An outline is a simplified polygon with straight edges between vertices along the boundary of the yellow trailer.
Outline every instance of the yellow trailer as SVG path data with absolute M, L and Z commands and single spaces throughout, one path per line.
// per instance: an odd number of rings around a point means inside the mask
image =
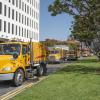
M 27 43 L 19 42 L 7 42 L 5 43 L 1 43 L 0 46 L 0 81 L 12 80 L 15 86 L 18 86 L 22 84 L 24 80 L 25 79 L 29 78 L 33 78 L 36 74 L 38 76 L 45 75 L 47 71 L 46 65 L 47 63 L 47 50 L 45 46 L 44 46 L 40 43 L 31 42 Z

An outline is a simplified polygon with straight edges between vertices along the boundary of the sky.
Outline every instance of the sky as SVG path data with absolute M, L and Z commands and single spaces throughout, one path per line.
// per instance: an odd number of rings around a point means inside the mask
M 71 27 L 71 23 L 73 19 L 72 16 L 70 16 L 66 14 L 63 13 L 63 14 L 55 16 L 55 17 L 50 15 L 50 12 L 48 12 L 48 8 L 49 4 L 50 4 L 55 0 L 40 0 L 40 41 L 42 41 L 48 38 L 50 39 L 65 40 L 66 40 L 71 33 L 69 29 Z

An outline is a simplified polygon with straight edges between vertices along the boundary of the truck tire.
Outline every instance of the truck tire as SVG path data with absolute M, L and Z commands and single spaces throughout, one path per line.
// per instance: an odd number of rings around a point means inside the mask
M 22 85 L 22 84 L 24 80 L 24 73 L 22 69 L 18 69 L 15 73 L 13 80 L 14 86 L 18 86 Z
M 47 71 L 46 64 L 41 64 L 37 69 L 37 76 L 41 76 L 46 75 Z
M 43 64 L 43 74 L 44 76 L 47 75 L 47 68 L 46 64 Z

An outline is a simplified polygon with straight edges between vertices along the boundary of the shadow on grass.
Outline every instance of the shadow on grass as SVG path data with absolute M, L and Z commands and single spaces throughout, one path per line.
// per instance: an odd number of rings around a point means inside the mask
M 75 62 L 79 63 L 93 63 L 100 62 L 98 59 L 86 59 L 77 61 Z
M 100 68 L 96 67 L 95 68 L 91 67 L 89 67 L 81 65 L 68 65 L 68 66 L 64 68 L 59 72 L 57 73 L 64 73 L 62 72 L 71 73 L 76 73 L 87 74 L 91 73 L 92 74 L 98 74 L 99 76 L 100 72 Z

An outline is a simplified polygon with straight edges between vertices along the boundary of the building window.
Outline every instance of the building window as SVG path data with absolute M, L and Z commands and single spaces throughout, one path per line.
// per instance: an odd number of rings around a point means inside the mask
M 6 32 L 6 21 L 4 21 L 4 32 Z
M 10 18 L 10 6 L 8 9 L 8 18 Z
M 26 1 L 29 3 L 29 0 Z
M 33 32 L 32 30 L 31 36 L 33 39 Z
M 30 28 L 31 26 L 31 18 L 30 20 Z
M 12 19 L 14 19 L 14 9 L 12 9 Z
M 14 34 L 14 24 L 12 24 L 12 34 Z
M 6 11 L 7 7 L 8 6 L 4 5 L 4 15 L 5 17 L 7 12 Z
M 19 9 L 21 9 L 21 0 L 19 0 Z
M 34 1 L 34 9 L 35 7 L 35 0 Z
M 35 10 L 34 12 L 34 19 L 35 17 Z
M 31 15 L 31 7 L 30 9 L 30 17 Z
M 18 12 L 16 10 L 16 21 L 18 21 Z
M 25 13 L 26 11 L 26 3 L 25 5 Z
M 21 22 L 21 14 L 19 12 L 19 22 Z
M 36 10 L 37 8 L 37 1 L 36 3 Z
M 33 0 L 32 1 L 32 6 L 33 4 Z
M 38 32 L 37 35 L 37 41 L 39 39 L 38 36 Z
M 28 29 L 27 31 L 27 39 L 28 37 Z
M 32 22 L 32 29 L 33 27 L 33 20 Z
M 22 38 L 23 36 L 23 27 L 22 29 Z
M 12 4 L 14 5 L 14 1 L 16 0 L 12 0 Z
M 22 17 L 22 23 L 23 25 L 24 18 L 23 14 Z
M 24 2 L 22 2 L 22 9 L 24 12 Z
M 2 14 L 2 3 L 0 1 L 0 14 Z
M 17 31 L 18 29 L 16 24 L 16 26 L 16 34 L 17 36 Z
M 10 22 L 8 22 L 8 33 L 10 33 Z
M 27 27 L 29 24 L 29 18 L 27 18 Z
M 26 15 L 25 17 L 25 26 L 26 24 Z
M 29 38 L 32 38 L 31 33 L 31 31 L 29 31 Z
M 2 20 L 0 18 L 0 32 L 2 29 Z
M 20 35 L 20 31 L 21 31 L 19 26 L 19 37 Z
M 38 23 L 36 23 L 36 28 L 38 31 Z
M 26 37 L 26 29 L 24 29 L 24 37 Z
M 37 18 L 37 11 L 36 13 L 36 20 Z
M 35 21 L 34 23 L 34 30 L 35 28 Z
M 30 0 L 30 4 L 31 4 L 31 0 Z
M 38 40 L 38 34 L 36 34 L 36 40 Z
M 27 14 L 29 14 L 29 6 L 27 6 Z
M 35 31 L 34 34 L 34 41 L 35 39 L 36 35 L 35 37 Z
M 16 0 L 16 7 L 18 7 L 18 0 Z
M 33 14 L 34 12 L 32 8 L 32 10 L 32 16 L 33 18 Z

